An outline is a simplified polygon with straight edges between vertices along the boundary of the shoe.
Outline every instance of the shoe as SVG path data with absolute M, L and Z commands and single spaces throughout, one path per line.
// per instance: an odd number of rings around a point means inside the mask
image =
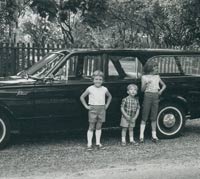
M 156 143 L 160 140 L 157 138 L 153 138 L 151 139 L 153 143 Z
M 130 142 L 131 145 L 138 146 L 139 144 L 137 142 L 133 141 Z
M 101 144 L 97 145 L 96 145 L 98 150 L 104 150 L 106 148 Z
M 121 146 L 124 146 L 122 147 L 126 146 L 126 142 L 121 142 Z
M 139 143 L 144 143 L 144 138 L 140 138 L 139 141 Z
M 87 150 L 90 151 L 94 150 L 93 149 L 92 146 L 87 146 Z

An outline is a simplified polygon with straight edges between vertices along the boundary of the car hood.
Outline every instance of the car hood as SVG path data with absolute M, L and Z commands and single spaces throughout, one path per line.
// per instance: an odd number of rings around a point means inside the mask
M 0 86 L 10 86 L 15 85 L 22 84 L 26 85 L 24 84 L 32 84 L 37 80 L 30 79 L 30 78 L 28 79 L 22 78 L 18 76 L 10 76 L 8 77 L 0 77 Z

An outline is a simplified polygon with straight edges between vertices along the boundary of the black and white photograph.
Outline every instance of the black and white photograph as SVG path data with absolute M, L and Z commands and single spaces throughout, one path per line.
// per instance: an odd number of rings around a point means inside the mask
M 200 9 L 200 0 L 0 0 L 0 179 L 200 179 L 200 174 Z

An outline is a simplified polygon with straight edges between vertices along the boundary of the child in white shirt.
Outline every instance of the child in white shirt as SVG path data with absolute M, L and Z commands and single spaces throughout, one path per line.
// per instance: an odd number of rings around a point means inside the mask
M 81 96 L 80 99 L 85 108 L 90 112 L 88 112 L 89 124 L 89 128 L 87 134 L 87 143 L 88 141 L 87 148 L 88 150 L 92 150 L 92 144 L 93 132 L 96 128 L 95 135 L 96 133 L 96 144 L 99 150 L 100 149 L 104 149 L 103 145 L 100 142 L 101 136 L 101 132 L 102 124 L 105 122 L 106 118 L 106 109 L 109 107 L 112 97 L 110 93 L 106 87 L 102 86 L 103 80 L 103 76 L 104 78 L 103 72 L 102 72 L 98 70 L 93 73 L 93 85 L 89 86 Z M 85 100 L 86 96 L 89 96 L 89 100 L 88 105 Z M 108 97 L 107 102 L 106 101 L 106 96 Z

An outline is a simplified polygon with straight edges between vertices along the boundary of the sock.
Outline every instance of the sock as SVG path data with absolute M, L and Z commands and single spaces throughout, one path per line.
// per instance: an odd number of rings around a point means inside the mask
M 92 141 L 93 135 L 93 131 L 88 130 L 87 135 L 87 140 L 88 144 L 86 145 L 91 146 L 92 146 Z
M 156 131 L 152 131 L 152 138 L 157 139 Z
M 134 141 L 133 136 L 133 130 L 131 129 L 129 129 L 129 138 L 130 142 L 133 142 Z
M 95 135 L 96 133 L 96 145 L 101 145 L 100 141 L 101 135 L 101 130 L 96 130 Z
M 144 134 L 145 128 L 145 124 L 141 124 L 140 127 L 140 140 L 141 138 L 144 139 Z
M 124 137 L 122 137 L 122 142 L 125 143 L 126 143 L 126 138 Z
M 134 141 L 133 137 L 130 137 L 130 142 L 133 142 Z

